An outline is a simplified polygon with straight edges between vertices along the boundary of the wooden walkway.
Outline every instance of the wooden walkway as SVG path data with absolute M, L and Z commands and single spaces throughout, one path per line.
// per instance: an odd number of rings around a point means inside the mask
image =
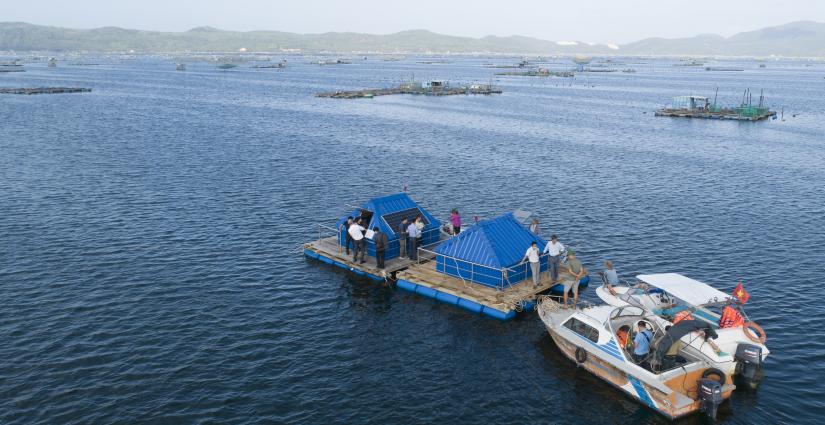
M 542 273 L 539 287 L 533 286 L 532 277 L 501 290 L 437 272 L 435 261 L 429 261 L 424 263 L 410 266 L 407 270 L 398 272 L 396 277 L 419 285 L 427 287 L 465 299 L 505 312 L 519 309 L 524 302 L 533 301 L 539 293 L 546 291 L 559 282 L 551 283 L 548 272 Z M 561 266 L 559 274 L 560 281 L 573 278 Z
M 312 251 L 353 268 L 381 277 L 385 277 L 389 278 L 394 273 L 400 270 L 407 268 L 417 262 L 408 258 L 404 259 L 398 258 L 389 259 L 385 261 L 385 269 L 378 269 L 375 257 L 365 256 L 366 263 L 354 262 L 351 254 L 347 255 L 345 249 L 338 244 L 336 235 L 314 241 L 305 245 L 304 248 Z M 425 259 L 432 258 L 431 255 Z

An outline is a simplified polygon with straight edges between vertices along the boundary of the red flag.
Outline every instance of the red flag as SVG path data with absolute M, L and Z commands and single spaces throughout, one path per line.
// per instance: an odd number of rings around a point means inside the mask
M 750 296 L 748 292 L 744 289 L 742 281 L 740 281 L 733 291 L 733 296 L 737 299 L 740 304 L 744 304 L 748 301 Z

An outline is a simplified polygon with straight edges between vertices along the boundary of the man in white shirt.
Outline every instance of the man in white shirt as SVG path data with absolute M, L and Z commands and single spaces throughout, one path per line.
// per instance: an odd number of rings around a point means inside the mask
M 416 222 L 414 222 L 409 224 L 407 228 L 407 235 L 410 245 L 410 249 L 408 255 L 411 260 L 417 260 L 417 250 L 418 240 L 421 235 L 421 230 L 416 226 Z
M 353 254 L 354 252 L 353 262 L 357 262 L 358 254 L 360 250 L 361 253 L 361 259 L 360 263 L 365 263 L 366 244 L 366 240 L 364 235 L 365 229 L 362 225 L 362 220 L 359 218 L 357 221 L 349 226 L 348 233 L 352 238 L 354 247 Z
M 560 258 L 562 253 L 565 249 L 564 245 L 557 240 L 557 236 L 554 233 L 542 253 L 549 254 L 548 263 L 548 271 L 551 279 L 551 283 L 558 283 L 558 274 Z
M 531 269 L 534 286 L 539 286 L 540 278 L 540 270 L 539 251 L 537 245 L 535 241 L 533 241 L 530 246 L 527 250 L 524 258 L 521 262 L 529 261 Z

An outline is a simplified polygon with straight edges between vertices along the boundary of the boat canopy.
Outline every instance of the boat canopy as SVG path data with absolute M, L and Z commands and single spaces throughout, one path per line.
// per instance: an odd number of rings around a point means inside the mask
M 706 284 L 676 273 L 663 273 L 659 274 L 637 275 L 638 279 L 650 285 L 661 289 L 689 304 L 694 305 L 702 305 L 715 302 L 722 302 L 732 297 L 730 295 L 720 291 Z

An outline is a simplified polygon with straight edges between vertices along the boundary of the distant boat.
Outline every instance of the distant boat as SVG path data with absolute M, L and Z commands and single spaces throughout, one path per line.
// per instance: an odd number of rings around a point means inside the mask
M 54 68 L 57 66 L 57 62 L 56 58 L 50 58 L 47 66 L 50 68 Z
M 237 67 L 237 65 L 232 63 L 223 63 L 225 64 L 221 64 L 216 68 L 225 70 L 230 69 Z
M 176 66 L 176 70 L 179 71 L 185 71 L 186 69 L 186 65 L 183 63 L 178 63 Z

